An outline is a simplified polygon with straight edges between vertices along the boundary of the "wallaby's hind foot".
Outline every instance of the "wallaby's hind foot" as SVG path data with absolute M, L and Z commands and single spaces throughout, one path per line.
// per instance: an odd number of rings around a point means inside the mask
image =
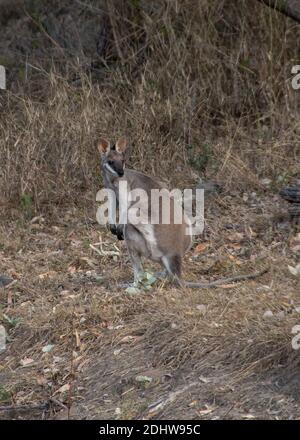
M 154 272 L 154 276 L 159 279 L 166 279 L 168 276 L 169 275 L 167 270 L 165 269 L 166 270 Z

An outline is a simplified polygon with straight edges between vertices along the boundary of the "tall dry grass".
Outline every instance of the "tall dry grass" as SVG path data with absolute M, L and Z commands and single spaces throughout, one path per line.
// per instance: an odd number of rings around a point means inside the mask
M 46 210 L 58 204 L 92 199 L 101 181 L 95 143 L 100 135 L 113 138 L 125 133 L 130 137 L 132 145 L 131 165 L 150 173 L 165 177 L 173 184 L 194 183 L 200 175 L 213 176 L 229 188 L 257 188 L 261 177 L 270 177 L 276 186 L 299 173 L 299 144 L 300 124 L 298 104 L 300 93 L 291 88 L 291 66 L 300 63 L 298 40 L 300 35 L 299 25 L 253 0 L 234 1 L 230 0 L 157 0 L 150 2 L 141 0 L 37 2 L 26 0 L 24 10 L 22 2 L 3 2 L 0 10 L 2 18 L 0 34 L 4 53 L 2 64 L 8 64 L 8 90 L 0 92 L 0 180 L 2 209 L 12 206 L 37 211 Z M 91 22 L 92 40 L 84 41 L 86 25 Z

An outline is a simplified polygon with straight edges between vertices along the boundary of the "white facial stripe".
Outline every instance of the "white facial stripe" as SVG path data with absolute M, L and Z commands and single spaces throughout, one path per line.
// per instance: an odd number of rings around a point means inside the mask
M 118 173 L 107 163 L 106 162 L 105 166 L 107 170 L 113 174 L 113 175 L 118 176 Z

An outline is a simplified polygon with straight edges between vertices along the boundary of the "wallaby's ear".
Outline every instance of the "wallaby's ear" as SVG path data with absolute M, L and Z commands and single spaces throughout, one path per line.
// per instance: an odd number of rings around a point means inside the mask
M 110 142 L 103 138 L 102 137 L 99 141 L 98 145 L 98 149 L 101 155 L 104 155 L 108 153 L 110 149 Z
M 127 140 L 125 136 L 123 136 L 117 141 L 115 145 L 116 149 L 117 152 L 121 153 L 125 153 L 126 150 L 128 145 Z

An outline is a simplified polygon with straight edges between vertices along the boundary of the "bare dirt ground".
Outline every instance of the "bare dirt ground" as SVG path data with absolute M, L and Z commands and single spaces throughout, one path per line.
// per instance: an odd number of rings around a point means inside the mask
M 254 280 L 212 289 L 195 290 L 174 288 L 165 281 L 157 281 L 151 291 L 135 295 L 128 294 L 119 285 L 131 277 L 125 246 L 95 222 L 95 210 L 83 211 L 74 208 L 53 214 L 50 218 L 20 219 L 2 224 L 0 231 L 0 273 L 13 277 L 14 282 L 5 288 L 0 288 L 0 319 L 8 334 L 7 348 L 0 356 L 0 418 L 29 419 L 53 418 L 108 419 L 233 419 L 300 419 L 300 384 L 299 380 L 300 352 L 292 348 L 292 328 L 300 323 L 300 297 L 299 280 L 289 272 L 288 265 L 295 266 L 298 257 L 300 240 L 298 229 L 277 213 L 284 208 L 278 197 L 268 190 L 257 194 L 221 194 L 211 205 L 208 212 L 206 230 L 186 257 L 184 264 L 184 277 L 191 280 L 219 278 L 230 274 L 247 273 L 268 266 L 270 271 Z M 148 261 L 147 268 L 154 268 Z

